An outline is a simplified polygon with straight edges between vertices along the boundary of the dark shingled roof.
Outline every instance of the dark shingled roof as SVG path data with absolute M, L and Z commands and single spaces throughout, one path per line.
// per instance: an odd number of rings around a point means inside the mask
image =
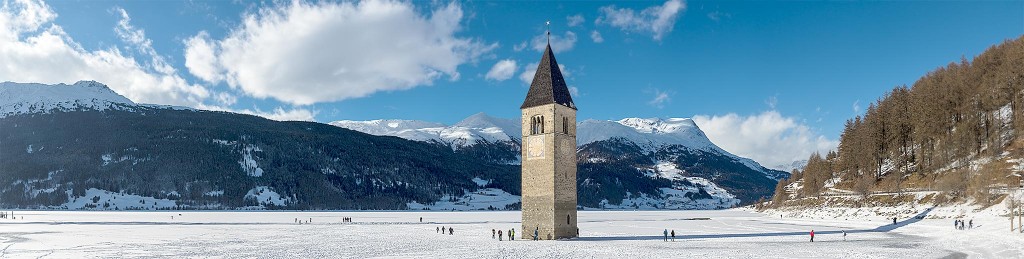
M 577 109 L 573 101 L 564 79 L 553 54 L 549 43 L 538 66 L 526 98 L 520 109 L 555 103 L 574 109 Z

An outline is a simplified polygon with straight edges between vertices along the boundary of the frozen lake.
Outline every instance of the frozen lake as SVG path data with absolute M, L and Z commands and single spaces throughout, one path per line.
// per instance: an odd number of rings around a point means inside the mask
M 520 212 L 154 212 L 16 211 L 17 220 L 0 220 L 0 258 L 47 257 L 265 257 L 276 258 L 313 257 L 352 258 L 375 257 L 461 258 L 671 258 L 687 257 L 730 258 L 926 258 L 959 257 L 1012 258 L 1024 255 L 1024 240 L 1020 234 L 1010 234 L 1003 218 L 975 219 L 975 230 L 953 231 L 952 220 L 941 219 L 909 220 L 892 227 L 891 219 L 852 220 L 790 219 L 736 209 L 720 211 L 580 211 L 581 238 L 565 241 L 499 241 L 491 238 L 491 229 L 507 230 L 519 226 Z M 676 230 L 676 242 L 663 242 L 663 229 Z M 435 232 L 439 226 L 454 227 L 455 235 L 442 235 Z M 816 233 L 815 243 L 811 243 L 807 232 L 813 229 Z M 313 220 L 311 224 L 296 224 L 295 219 Z M 516 229 L 517 239 L 527 232 Z M 352 223 L 342 222 L 344 217 L 354 218 Z M 845 242 L 841 233 L 844 230 L 849 234 Z

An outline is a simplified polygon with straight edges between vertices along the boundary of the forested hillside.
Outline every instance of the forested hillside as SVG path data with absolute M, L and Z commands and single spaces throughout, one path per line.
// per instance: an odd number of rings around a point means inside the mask
M 490 180 L 487 187 L 500 188 L 518 195 L 518 166 L 494 164 L 468 156 L 455 154 L 447 147 L 389 137 L 374 136 L 350 130 L 313 122 L 279 122 L 253 116 L 220 112 L 148 108 L 139 106 L 128 112 L 119 110 L 55 112 L 48 114 L 24 114 L 0 119 L 0 208 L 73 207 L 65 204 L 98 197 L 84 208 L 107 206 L 100 198 L 123 197 L 127 194 L 153 198 L 118 209 L 145 209 L 160 208 L 155 202 L 163 200 L 183 209 L 260 207 L 299 209 L 405 209 L 408 202 L 430 204 L 445 196 L 457 196 L 480 187 L 470 179 L 477 178 Z M 88 193 L 90 189 L 109 191 L 100 194 Z
M 1002 197 L 999 190 L 1020 184 L 1020 178 L 1015 175 L 1024 156 L 1024 138 L 1017 137 L 1024 128 L 1024 38 L 1017 38 L 992 47 L 971 60 L 965 58 L 929 72 L 910 86 L 898 86 L 869 106 L 864 115 L 848 120 L 842 133 L 838 150 L 823 155 L 817 154 L 812 155 L 803 171 L 794 171 L 791 180 L 779 182 L 772 204 L 776 206 L 787 204 L 787 200 L 826 195 L 853 194 L 867 195 L 880 192 L 937 191 L 939 195 L 930 196 L 937 203 L 971 201 L 981 204 L 996 202 Z

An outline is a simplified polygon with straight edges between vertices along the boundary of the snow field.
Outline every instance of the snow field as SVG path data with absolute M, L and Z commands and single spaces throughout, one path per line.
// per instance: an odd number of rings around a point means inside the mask
M 782 218 L 739 209 L 716 211 L 581 211 L 579 217 L 582 238 L 562 241 L 498 241 L 491 238 L 491 229 L 506 230 L 519 227 L 520 212 L 209 212 L 16 211 L 24 220 L 0 220 L 0 257 L 20 258 L 45 256 L 66 258 L 125 257 L 170 257 L 355 258 L 378 257 L 411 258 L 674 258 L 931 258 L 950 256 L 966 256 L 992 258 L 1013 258 L 1022 256 L 1024 235 L 1012 235 L 999 224 L 990 223 L 985 219 L 975 219 L 976 230 L 952 231 L 951 220 L 927 219 L 892 227 L 890 221 Z M 662 230 L 676 230 L 676 242 L 663 242 Z M 435 232 L 441 226 L 455 228 L 455 235 L 442 235 Z M 807 232 L 813 228 L 818 234 L 814 243 L 809 243 Z M 527 231 L 516 229 L 517 239 L 526 239 Z M 849 232 L 848 241 L 842 241 L 841 229 Z M 353 217 L 353 223 L 342 223 L 342 217 Z M 297 224 L 295 220 L 311 220 L 310 224 Z

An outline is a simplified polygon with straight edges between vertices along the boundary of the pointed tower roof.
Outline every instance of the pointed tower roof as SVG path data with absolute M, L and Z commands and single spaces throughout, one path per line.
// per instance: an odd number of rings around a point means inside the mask
M 548 44 L 538 66 L 533 80 L 525 100 L 520 109 L 555 103 L 574 109 L 577 109 L 573 101 L 567 86 L 552 51 L 550 44 Z

